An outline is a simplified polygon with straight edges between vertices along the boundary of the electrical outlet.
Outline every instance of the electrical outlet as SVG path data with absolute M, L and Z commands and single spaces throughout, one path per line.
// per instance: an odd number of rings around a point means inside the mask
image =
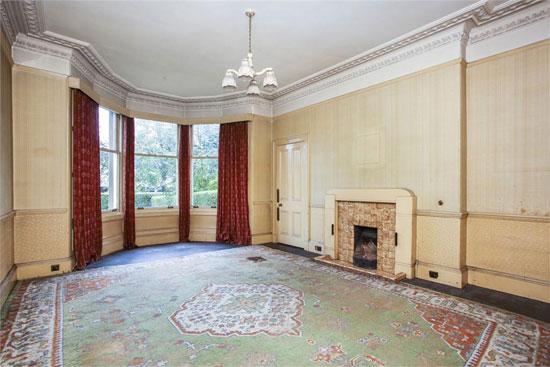
M 51 265 L 51 270 L 52 272 L 57 271 L 59 271 L 59 264 L 53 264 L 55 265 Z
M 433 271 L 429 271 L 429 277 L 432 278 L 437 279 L 438 277 L 438 272 Z
M 315 250 L 321 252 L 322 251 L 322 247 L 320 246 L 315 246 Z

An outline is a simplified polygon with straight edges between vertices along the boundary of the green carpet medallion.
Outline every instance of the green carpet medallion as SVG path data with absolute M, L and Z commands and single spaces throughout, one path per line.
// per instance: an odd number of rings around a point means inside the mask
M 398 285 L 346 272 L 278 251 L 256 246 L 195 255 L 177 259 L 97 269 L 18 284 L 3 311 L 0 345 L 2 366 L 185 366 L 190 365 L 227 366 L 385 366 L 550 365 L 550 325 L 467 301 L 405 285 Z

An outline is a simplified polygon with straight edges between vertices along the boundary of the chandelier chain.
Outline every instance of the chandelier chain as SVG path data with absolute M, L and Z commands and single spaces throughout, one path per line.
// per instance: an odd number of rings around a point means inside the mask
M 222 82 L 222 88 L 225 90 L 233 90 L 237 88 L 235 76 L 241 80 L 248 82 L 247 95 L 262 95 L 258 84 L 257 77 L 263 77 L 263 89 L 269 92 L 274 91 L 278 86 L 277 80 L 274 73 L 273 68 L 269 67 L 256 72 L 254 68 L 252 50 L 252 19 L 255 14 L 254 10 L 249 9 L 244 13 L 249 17 L 248 48 L 248 56 L 242 59 L 241 64 L 238 70 L 231 69 L 227 69 Z
M 251 48 L 251 40 L 252 24 L 252 15 L 249 15 L 249 51 L 247 52 L 252 53 Z

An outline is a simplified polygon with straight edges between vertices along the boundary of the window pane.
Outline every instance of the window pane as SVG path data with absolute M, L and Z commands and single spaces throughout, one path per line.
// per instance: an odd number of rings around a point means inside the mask
M 99 121 L 100 143 L 100 147 L 109 149 L 113 150 L 117 150 L 116 141 L 116 125 L 115 114 L 111 111 L 110 111 L 101 107 L 99 109 Z
M 192 185 L 193 189 L 192 200 L 192 206 L 217 206 L 218 174 L 218 161 L 217 157 L 212 159 L 194 159 L 192 162 L 192 176 L 193 180 Z
M 219 129 L 219 124 L 207 124 L 203 125 L 193 125 L 193 156 L 198 157 L 206 157 L 204 156 L 217 157 L 218 155 Z
M 139 119 L 135 119 L 135 152 L 137 153 L 159 155 L 166 155 L 177 156 L 177 133 L 178 125 L 176 124 L 145 120 Z
M 100 179 L 101 201 L 101 210 L 109 210 L 118 209 L 119 202 L 118 197 L 119 188 L 118 179 L 119 175 L 118 170 L 118 155 L 119 154 L 101 151 L 100 154 Z
M 135 156 L 135 207 L 165 207 L 177 205 L 177 158 L 150 157 L 144 156 Z

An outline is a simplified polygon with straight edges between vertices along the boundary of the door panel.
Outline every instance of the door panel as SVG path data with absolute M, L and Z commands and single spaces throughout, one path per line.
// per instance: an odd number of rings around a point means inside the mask
M 277 186 L 279 193 L 279 202 L 277 203 L 279 212 L 279 219 L 277 223 L 277 228 L 278 242 L 307 249 L 307 236 L 308 238 L 307 217 L 308 210 L 307 193 L 307 146 L 305 142 L 295 143 L 277 146 L 276 162 Z

